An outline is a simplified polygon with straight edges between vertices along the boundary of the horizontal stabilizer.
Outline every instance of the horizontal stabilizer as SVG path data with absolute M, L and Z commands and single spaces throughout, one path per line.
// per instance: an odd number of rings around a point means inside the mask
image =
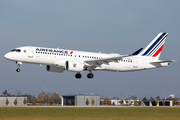
M 156 60 L 158 61 L 151 61 L 150 64 L 161 63 L 167 63 L 172 62 L 176 62 L 176 60 L 169 60 L 165 61 L 161 60 Z
M 133 53 L 132 55 L 138 55 L 141 51 L 143 48 L 140 48 L 140 49 Z

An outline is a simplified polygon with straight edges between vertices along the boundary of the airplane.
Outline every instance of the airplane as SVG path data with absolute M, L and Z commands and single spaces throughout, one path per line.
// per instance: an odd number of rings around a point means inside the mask
M 78 73 L 74 76 L 79 80 L 82 76 L 80 72 L 85 71 L 89 71 L 89 72 L 86 77 L 90 79 L 94 77 L 92 71 L 102 70 L 106 71 L 123 72 L 133 71 L 144 70 L 162 67 L 169 66 L 170 61 L 171 62 L 175 62 L 175 60 L 159 60 L 159 58 L 166 40 L 168 33 L 164 32 L 161 32 L 154 38 L 146 48 L 142 51 L 143 48 L 141 48 L 135 52 L 131 54 L 123 55 L 111 53 L 112 54 L 107 54 L 99 52 L 100 53 L 91 52 L 79 51 L 63 49 L 55 48 L 57 49 L 51 48 L 39 47 L 29 46 L 25 46 L 16 48 L 4 55 L 5 58 L 12 61 L 15 61 L 18 66 L 19 67 L 15 70 L 20 73 L 20 65 L 23 63 L 46 65 L 46 67 L 47 71 L 52 72 L 62 73 L 65 70 L 72 72 L 76 72 Z

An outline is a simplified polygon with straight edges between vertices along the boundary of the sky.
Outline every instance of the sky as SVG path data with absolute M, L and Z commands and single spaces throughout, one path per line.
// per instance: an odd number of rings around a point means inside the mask
M 134 95 L 138 98 L 149 97 L 155 97 L 160 96 L 160 98 L 167 97 L 171 94 L 175 94 L 175 97 L 180 97 L 180 72 L 180 57 L 179 53 L 180 49 L 179 45 L 180 43 L 179 37 L 180 19 L 179 13 L 180 9 L 179 5 L 180 1 L 176 0 L 153 0 L 149 1 L 139 0 L 134 1 L 120 0 L 115 0 L 111 1 L 107 0 L 67 0 L 63 1 L 55 0 L 51 1 L 45 0 L 30 0 L 32 1 L 16 0 L 11 1 L 1 0 L 0 2 L 0 57 L 1 64 L 0 75 L 0 94 L 6 90 L 12 94 L 19 91 L 23 94 L 27 93 L 37 96 L 40 92 L 44 91 L 44 85 L 48 93 L 56 92 L 60 95 L 69 94 L 90 93 L 98 94 L 102 97 L 106 97 L 111 98 L 115 96 L 122 98 Z M 21 73 L 16 73 L 17 63 L 4 59 L 4 55 L 12 49 L 17 47 L 26 46 L 35 46 L 68 49 L 83 51 L 110 53 L 129 54 L 134 52 L 141 47 L 146 47 L 159 32 L 169 32 L 167 39 L 160 57 L 163 60 L 177 60 L 177 62 L 171 63 L 169 67 L 165 67 L 161 68 L 142 71 L 130 72 L 118 72 L 97 71 L 93 72 L 94 78 L 90 80 L 86 77 L 89 71 L 82 72 L 82 77 L 79 81 L 75 77 L 76 73 L 72 72 L 64 71 L 64 73 L 54 73 L 46 71 L 46 66 L 27 64 L 23 63 L 21 66 Z

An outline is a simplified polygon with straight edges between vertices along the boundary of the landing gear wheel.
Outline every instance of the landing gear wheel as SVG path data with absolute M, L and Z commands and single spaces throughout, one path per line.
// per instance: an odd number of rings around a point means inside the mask
M 88 76 L 87 77 L 90 79 L 91 79 L 95 76 L 91 73 L 90 73 L 86 75 Z
M 78 73 L 74 76 L 78 79 L 79 79 L 83 76 L 79 73 Z
M 20 72 L 20 69 L 18 68 L 15 70 L 18 72 Z
M 20 64 L 21 66 L 22 62 L 16 62 L 17 65 L 18 63 L 18 68 L 15 70 L 18 72 L 22 71 L 20 69 Z

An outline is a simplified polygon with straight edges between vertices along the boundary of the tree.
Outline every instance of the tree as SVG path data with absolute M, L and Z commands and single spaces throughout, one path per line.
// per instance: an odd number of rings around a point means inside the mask
M 7 97 L 6 102 L 6 107 L 9 103 L 9 101 Z
M 29 104 L 30 103 L 32 102 L 32 95 L 28 95 Z
M 109 104 L 107 105 L 111 105 L 112 103 L 110 98 L 107 103 Z
M 151 95 L 150 100 L 154 100 L 154 99 Z
M 116 97 L 116 96 L 114 96 L 113 98 L 115 101 Z
M 32 101 L 33 106 L 34 105 L 36 104 L 35 99 L 32 100 Z
M 50 102 L 51 98 L 52 93 L 51 95 L 51 93 L 47 93 L 45 96 L 46 100 L 46 102 Z
M 17 97 L 18 96 L 21 96 L 22 95 L 20 91 L 16 92 Z
M 139 106 L 143 103 L 142 102 L 139 98 L 138 104 Z
M 100 100 L 100 105 L 103 105 L 103 101 Z
M 52 92 L 51 98 L 55 101 L 53 102 L 58 104 L 60 99 L 59 97 L 59 93 L 58 95 L 55 91 L 53 94 Z
M 38 98 L 39 103 L 42 104 L 40 103 L 45 101 L 45 92 L 41 91 L 43 92 L 39 93 Z
M 103 102 L 103 105 L 106 105 L 107 103 L 107 101 L 105 99 Z
M 87 106 L 89 104 L 89 100 L 87 98 L 86 103 Z
M 159 102 L 157 98 L 155 102 L 156 106 L 157 106 Z
M 69 99 L 68 103 L 70 106 L 72 104 L 70 100 Z
M 145 97 L 144 96 L 143 101 L 148 99 Z
M 124 101 L 123 98 L 120 102 L 122 106 L 123 105 Z
M 162 101 L 163 107 L 165 104 L 165 100 Z
M 93 106 L 95 103 L 94 98 L 91 102 Z
M 37 99 L 35 95 L 34 94 L 31 98 L 32 101 L 34 98 L 35 104 L 37 101 Z
M 17 99 L 14 100 L 14 105 L 17 105 L 18 101 L 17 103 Z
M 160 100 L 160 96 L 157 96 L 156 99 L 159 100 Z
M 137 105 L 137 100 L 135 98 L 134 102 L 134 105 Z
M 51 106 L 54 102 L 52 98 L 51 97 L 50 104 Z
M 137 99 L 137 96 L 135 95 L 131 96 L 130 95 L 129 99 L 133 100 Z
M 3 93 L 5 95 L 9 94 L 8 93 L 6 89 Z
M 26 98 L 25 97 L 23 102 L 24 104 L 24 106 L 27 102 Z
M 177 102 L 175 98 L 173 101 L 173 106 L 175 106 Z

